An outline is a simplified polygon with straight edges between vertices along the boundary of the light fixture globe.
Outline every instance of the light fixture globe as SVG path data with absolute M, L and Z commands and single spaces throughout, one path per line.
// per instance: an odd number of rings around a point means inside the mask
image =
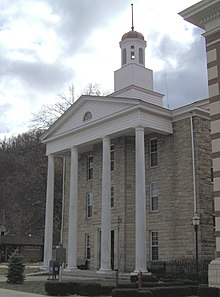
M 194 227 L 198 227 L 200 223 L 200 218 L 197 214 L 196 212 L 192 218 L 192 223 Z

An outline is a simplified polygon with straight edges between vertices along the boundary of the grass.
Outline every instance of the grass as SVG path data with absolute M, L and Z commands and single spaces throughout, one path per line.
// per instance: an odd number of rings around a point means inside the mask
M 0 282 L 0 288 L 12 290 L 25 292 L 30 293 L 46 295 L 46 293 L 44 287 L 44 281 L 26 281 L 22 284 L 9 284 L 5 282 Z
M 18 291 L 30 293 L 46 295 L 46 293 L 44 287 L 45 282 L 43 281 L 24 281 L 24 283 L 22 284 L 9 284 L 5 282 L 7 281 L 0 281 L 0 288 Z M 37 272 L 39 272 L 39 268 L 33 267 L 29 267 L 25 269 L 25 274 Z M 8 270 L 7 268 L 2 268 L 1 266 L 0 271 L 0 276 L 6 275 Z

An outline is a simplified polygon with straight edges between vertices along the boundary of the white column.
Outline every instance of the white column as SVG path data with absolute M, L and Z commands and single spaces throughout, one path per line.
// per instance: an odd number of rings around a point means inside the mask
M 46 204 L 45 226 L 44 247 L 44 260 L 43 267 L 46 267 L 45 268 L 49 266 L 49 262 L 52 258 L 52 254 L 53 234 L 53 218 L 54 198 L 54 156 L 49 154 L 48 158 L 48 162 L 47 183 Z
M 109 137 L 105 137 L 104 139 L 103 137 L 103 153 L 102 176 L 102 202 L 101 225 L 101 266 L 99 272 L 103 272 L 103 273 L 111 271 L 111 260 L 110 262 L 111 254 L 111 218 L 110 195 L 110 141 Z
M 77 148 L 72 148 L 71 151 L 71 162 L 70 183 L 70 192 L 69 211 L 69 215 L 68 236 L 68 247 L 67 270 L 73 270 L 77 269 L 77 210 L 78 188 L 78 152 Z
M 146 197 L 145 190 L 146 192 L 145 180 L 145 160 L 144 137 L 144 127 L 137 127 L 135 131 L 136 135 L 136 255 L 135 272 L 140 272 L 138 271 L 147 272 L 146 263 Z

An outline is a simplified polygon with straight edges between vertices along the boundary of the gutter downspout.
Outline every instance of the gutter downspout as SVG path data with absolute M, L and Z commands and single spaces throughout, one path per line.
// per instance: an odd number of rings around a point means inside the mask
M 191 133 L 191 137 L 192 153 L 192 166 L 193 182 L 193 197 L 194 211 L 195 215 L 197 212 L 197 208 L 196 191 L 196 186 L 195 169 L 195 157 L 194 144 L 193 123 L 192 117 L 192 113 L 190 113 L 190 121 Z
M 63 236 L 64 220 L 64 204 L 65 188 L 65 175 L 66 163 L 66 159 L 67 158 L 63 157 L 63 175 L 62 190 L 62 209 L 61 224 L 60 242 L 62 245 L 63 243 Z

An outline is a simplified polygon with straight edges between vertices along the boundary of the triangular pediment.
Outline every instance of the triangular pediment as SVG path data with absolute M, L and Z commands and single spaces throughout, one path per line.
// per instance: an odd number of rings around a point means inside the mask
M 44 140 L 58 136 L 82 127 L 82 128 L 92 124 L 93 123 L 110 118 L 115 115 L 122 112 L 130 109 L 139 103 L 139 101 L 135 99 L 121 98 L 106 97 L 98 96 L 81 96 L 43 135 L 42 140 Z

